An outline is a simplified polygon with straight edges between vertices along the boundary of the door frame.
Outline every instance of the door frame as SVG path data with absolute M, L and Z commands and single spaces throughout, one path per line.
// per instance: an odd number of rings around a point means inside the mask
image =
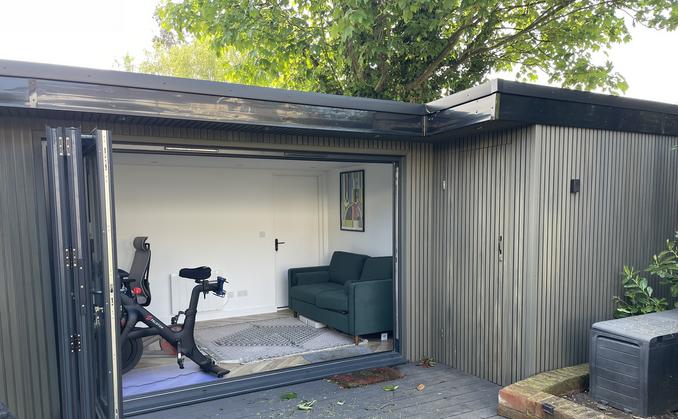
M 92 134 L 81 134 L 81 128 L 58 126 L 45 128 L 50 132 L 40 135 L 34 131 L 32 136 L 40 138 L 43 173 L 45 202 L 50 207 L 47 221 L 50 241 L 50 262 L 52 278 L 57 286 L 52 287 L 52 296 L 56 318 L 56 336 L 59 362 L 58 367 L 62 416 L 67 417 L 120 417 L 122 411 L 119 363 L 117 357 L 119 350 L 117 335 L 110 333 L 105 338 L 104 374 L 109 380 L 102 395 L 96 391 L 102 387 L 94 383 L 95 377 L 92 372 L 97 347 L 92 326 L 93 316 L 90 310 L 95 305 L 91 283 L 87 280 L 92 274 L 89 263 L 91 258 L 88 213 L 88 208 L 100 214 L 103 218 L 103 226 L 115 227 L 113 202 L 110 130 L 93 129 Z M 104 288 L 100 291 L 104 300 L 102 309 L 103 319 L 111 330 L 117 330 L 119 321 L 115 248 L 111 248 L 115 235 L 115 230 L 107 229 L 93 233 L 106 241 L 107 253 L 102 263 Z M 89 208 L 85 163 L 85 156 L 96 160 L 96 189 L 104 195 L 99 206 Z M 51 149 L 48 138 L 58 137 L 60 144 Z M 93 141 L 87 154 L 83 152 L 85 147 L 83 141 Z M 67 242 L 72 248 L 63 247 Z M 98 403 L 104 401 L 105 407 Z
M 403 154 L 362 154 L 327 152 L 319 152 L 291 149 L 228 147 L 198 144 L 168 144 L 160 138 L 154 138 L 157 142 L 140 141 L 132 137 L 114 136 L 113 153 L 156 154 L 190 156 L 213 156 L 247 158 L 342 162 L 353 163 L 387 163 L 393 166 L 393 251 L 394 311 L 393 350 L 389 351 L 259 373 L 241 377 L 144 394 L 123 399 L 123 412 L 126 417 L 225 397 L 323 378 L 335 374 L 382 366 L 402 364 L 408 362 L 402 353 L 403 303 L 402 293 L 403 285 L 403 262 L 402 247 L 405 215 L 404 210 L 404 166 L 407 160 Z
M 324 177 L 319 174 L 307 173 L 309 174 L 297 173 L 273 173 L 272 178 L 274 193 L 275 195 L 275 180 L 281 177 L 303 177 L 316 179 L 316 196 L 318 224 L 317 227 L 317 249 L 319 257 L 317 263 L 307 266 L 314 266 L 320 263 L 320 256 L 327 251 L 326 245 L 327 239 L 325 230 L 323 227 L 323 223 L 325 216 L 325 203 L 322 197 L 324 190 L 323 185 Z M 277 310 L 283 309 L 289 307 L 289 305 L 278 306 L 278 299 L 279 285 L 278 258 L 279 252 L 276 251 L 274 255 L 273 273 L 275 290 L 275 306 Z M 279 238 L 276 221 L 276 214 L 274 213 L 272 218 L 273 232 L 273 239 Z M 274 201 L 274 212 L 277 211 L 277 206 Z

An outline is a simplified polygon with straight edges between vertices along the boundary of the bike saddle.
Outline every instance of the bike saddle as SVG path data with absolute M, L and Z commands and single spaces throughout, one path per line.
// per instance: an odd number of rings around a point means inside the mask
M 182 268 L 179 272 L 179 276 L 184 278 L 196 280 L 196 281 L 208 279 L 211 275 L 211 268 L 206 266 L 191 268 Z

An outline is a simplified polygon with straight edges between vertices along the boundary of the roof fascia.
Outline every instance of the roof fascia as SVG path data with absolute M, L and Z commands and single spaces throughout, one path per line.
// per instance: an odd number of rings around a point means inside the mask
M 346 109 L 371 111 L 410 115 L 425 115 L 425 105 L 396 101 L 306 92 L 220 82 L 108 70 L 104 70 L 48 64 L 6 60 L 0 60 L 0 75 L 2 76 L 92 84 L 146 89 L 151 90 L 189 93 L 294 104 Z

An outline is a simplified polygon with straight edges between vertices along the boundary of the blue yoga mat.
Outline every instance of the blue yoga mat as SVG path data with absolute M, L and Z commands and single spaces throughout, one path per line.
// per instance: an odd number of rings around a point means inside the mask
M 198 366 L 187 359 L 185 363 L 185 368 L 181 369 L 175 364 L 163 366 L 136 369 L 129 372 L 123 376 L 123 397 L 128 397 L 156 391 L 164 390 L 219 380 L 216 376 L 201 371 Z

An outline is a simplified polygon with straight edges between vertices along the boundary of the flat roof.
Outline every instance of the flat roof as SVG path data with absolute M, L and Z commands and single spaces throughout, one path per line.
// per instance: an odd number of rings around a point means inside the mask
M 137 73 L 112 70 L 105 70 L 8 60 L 0 60 L 0 75 L 5 76 L 50 80 L 147 89 L 154 90 L 200 94 L 285 103 L 311 105 L 339 108 L 417 115 L 422 115 L 426 113 L 425 105 L 405 102 L 299 91 L 239 84 Z
M 559 125 L 671 135 L 678 135 L 678 105 L 502 80 L 492 80 L 441 99 L 425 104 L 295 91 L 281 89 L 108 70 L 99 70 L 56 65 L 0 60 L 0 107 L 115 115 L 121 118 L 129 116 L 150 120 L 155 118 L 202 122 L 232 126 L 253 127 L 280 132 L 335 133 L 373 137 L 439 141 L 443 139 L 491 129 L 500 129 L 519 125 L 542 124 Z
M 451 108 L 470 101 L 496 93 L 500 93 L 548 99 L 593 105 L 597 105 L 664 113 L 678 115 L 678 105 L 659 102 L 577 90 L 512 81 L 501 79 L 494 79 L 474 87 L 425 104 L 428 114 Z

